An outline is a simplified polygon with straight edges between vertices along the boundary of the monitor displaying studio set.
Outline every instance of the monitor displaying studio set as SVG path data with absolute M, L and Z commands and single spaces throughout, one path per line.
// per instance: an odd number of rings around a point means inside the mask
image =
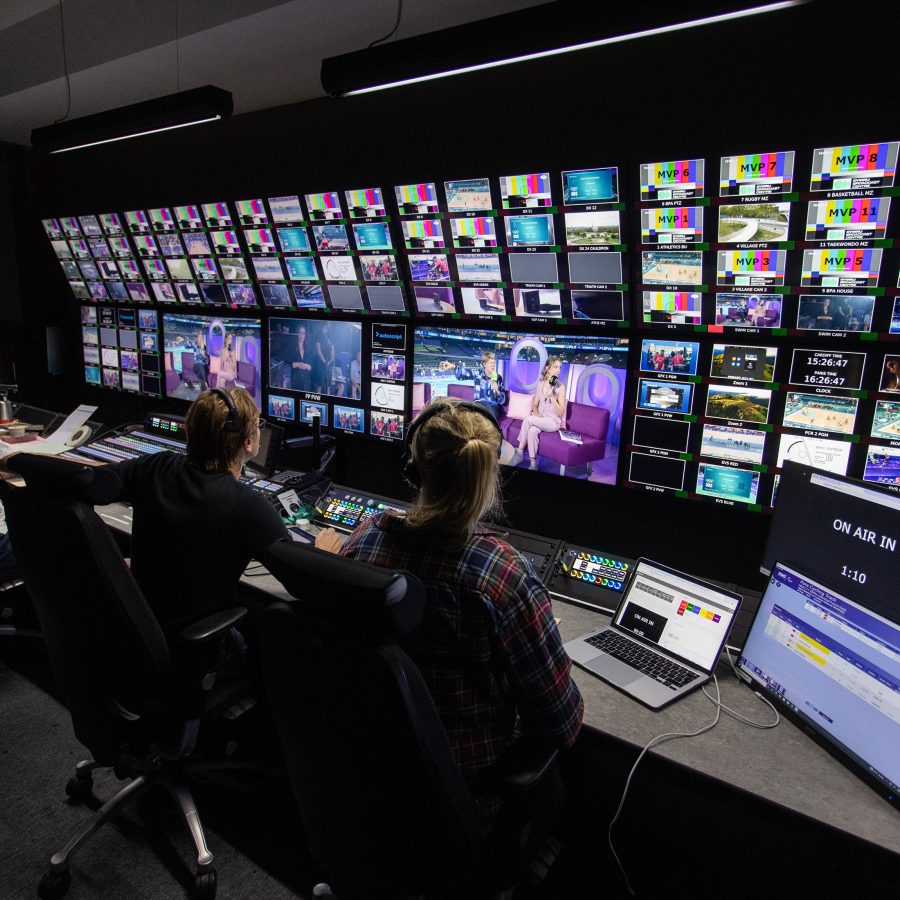
M 499 387 L 493 398 L 503 400 L 495 407 L 504 437 L 501 463 L 603 484 L 615 484 L 620 438 L 618 423 L 624 397 L 629 342 L 626 338 L 577 335 L 538 334 L 480 329 L 459 329 L 416 326 L 413 361 L 413 413 L 437 396 L 449 396 L 471 401 L 491 395 L 481 387 L 487 382 Z M 565 408 L 561 415 L 546 402 L 552 393 Z
M 261 407 L 262 387 L 262 355 L 261 320 L 256 318 L 221 317 L 207 314 L 179 312 L 164 312 L 162 317 L 165 393 L 167 397 L 193 401 L 205 388 L 220 387 L 243 387 L 249 392 L 257 406 Z M 205 356 L 210 360 L 208 366 L 204 366 L 202 361 Z

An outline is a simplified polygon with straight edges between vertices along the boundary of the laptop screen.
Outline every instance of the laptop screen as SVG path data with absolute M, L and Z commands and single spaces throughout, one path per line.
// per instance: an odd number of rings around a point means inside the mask
M 841 761 L 870 782 L 895 805 L 900 805 L 900 685 L 900 625 L 841 595 L 785 565 L 776 563 L 739 661 L 740 668 L 757 685 L 776 698 Z
M 713 586 L 652 562 L 639 559 L 627 592 L 613 619 L 614 625 L 649 642 L 697 667 L 710 672 L 715 665 L 740 602 L 738 596 L 721 591 Z

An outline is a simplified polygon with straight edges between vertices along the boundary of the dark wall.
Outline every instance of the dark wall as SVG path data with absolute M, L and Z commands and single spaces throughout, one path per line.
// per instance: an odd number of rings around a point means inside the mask
M 36 378 L 34 402 L 63 407 L 90 396 L 105 422 L 139 418 L 147 407 L 182 410 L 179 405 L 113 394 L 81 385 L 76 306 L 40 227 L 40 217 L 318 190 L 526 171 L 617 164 L 632 200 L 639 162 L 696 156 L 708 158 L 755 149 L 798 149 L 798 185 L 808 174 L 810 148 L 866 139 L 883 140 L 897 138 L 887 28 L 882 8 L 863 1 L 851 10 L 820 2 L 797 9 L 354 98 L 320 100 L 243 115 L 221 123 L 30 161 L 30 209 L 15 212 L 27 216 L 25 320 L 36 334 L 50 324 L 71 328 L 70 376 Z M 645 554 L 725 580 L 753 584 L 768 525 L 767 516 L 712 505 L 584 484 L 538 474 L 514 472 L 505 486 L 510 520 L 517 527 L 628 555 Z M 341 437 L 340 481 L 384 494 L 403 496 L 396 446 Z M 587 38 L 573 19 L 572 41 Z M 40 285 L 41 298 L 32 297 L 30 284 Z

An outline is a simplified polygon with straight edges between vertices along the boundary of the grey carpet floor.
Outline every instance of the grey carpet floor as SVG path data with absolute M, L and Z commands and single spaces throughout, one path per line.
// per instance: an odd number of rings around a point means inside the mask
M 51 855 L 63 846 L 75 829 L 93 814 L 87 806 L 73 806 L 63 791 L 77 761 L 88 755 L 75 739 L 66 707 L 21 675 L 0 661 L 0 899 L 33 898 Z M 141 900 L 180 900 L 187 897 L 193 882 L 193 846 L 165 792 L 158 791 L 141 800 L 112 825 L 105 825 L 71 861 L 72 882 L 67 899 L 98 898 Z M 303 896 L 249 858 L 207 824 L 207 842 L 216 862 L 219 900 L 238 898 L 295 898 Z M 118 783 L 112 775 L 99 772 L 95 778 L 95 795 L 104 800 L 113 794 Z M 269 818 L 264 807 L 237 805 L 237 816 Z M 272 827 L 273 822 L 242 821 L 247 828 Z M 201 797 L 196 794 L 202 820 L 205 816 Z M 290 860 L 282 868 L 292 876 Z

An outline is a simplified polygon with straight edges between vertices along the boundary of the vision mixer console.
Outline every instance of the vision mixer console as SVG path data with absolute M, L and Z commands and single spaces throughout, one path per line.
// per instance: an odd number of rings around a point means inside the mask
M 385 510 L 401 511 L 408 508 L 408 504 L 388 498 L 361 492 L 355 489 L 334 485 L 322 496 L 317 508 L 315 520 L 318 525 L 331 527 L 349 533 L 361 522 Z
M 553 596 L 611 614 L 618 605 L 620 595 L 634 562 L 630 559 L 594 549 L 564 544 L 560 549 L 555 566 L 547 582 L 548 589 Z

